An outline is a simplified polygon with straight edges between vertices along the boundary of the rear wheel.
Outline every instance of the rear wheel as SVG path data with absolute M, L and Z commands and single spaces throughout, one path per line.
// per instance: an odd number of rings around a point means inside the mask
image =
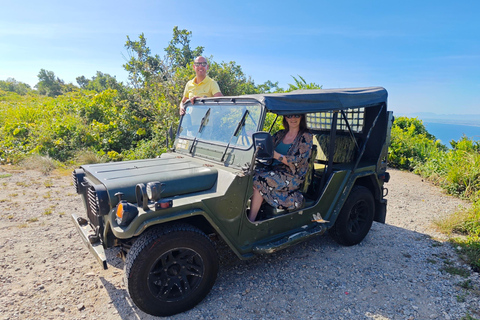
M 219 265 L 216 251 L 213 244 L 205 234 L 195 227 L 184 224 L 174 226 L 157 228 L 148 231 L 137 240 L 133 245 L 127 256 L 125 264 L 125 277 L 127 289 L 134 303 L 144 312 L 157 316 L 167 316 L 188 310 L 204 299 L 211 289 L 216 279 Z
M 374 217 L 375 207 L 374 199 L 372 194 L 366 187 L 360 186 L 355 186 L 352 190 L 337 218 L 336 222 L 329 231 L 330 236 L 338 243 L 347 246 L 355 245 L 361 242 L 368 233 L 372 225 Z

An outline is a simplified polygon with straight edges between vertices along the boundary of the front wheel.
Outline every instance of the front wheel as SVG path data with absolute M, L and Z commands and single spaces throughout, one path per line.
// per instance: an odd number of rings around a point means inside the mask
M 190 309 L 204 299 L 211 289 L 216 279 L 219 265 L 216 251 L 213 244 L 205 234 L 195 227 L 184 224 L 174 226 L 155 228 L 148 231 L 139 238 L 132 246 L 127 256 L 125 264 L 125 278 L 127 289 L 132 299 L 139 309 L 147 313 L 157 316 L 167 316 L 182 312 Z
M 349 246 L 355 245 L 361 242 L 369 232 L 373 222 L 375 210 L 375 205 L 373 195 L 366 187 L 360 186 L 355 186 L 352 190 L 337 218 L 333 226 L 329 231 L 329 235 L 338 243 L 342 245 Z

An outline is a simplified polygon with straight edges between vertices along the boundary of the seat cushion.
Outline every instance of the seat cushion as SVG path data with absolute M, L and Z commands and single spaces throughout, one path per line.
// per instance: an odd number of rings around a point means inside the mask
M 349 136 L 344 136 L 340 135 L 335 137 L 335 144 L 333 160 L 334 163 L 345 163 L 352 162 L 354 158 L 355 150 L 355 143 L 353 139 Z M 316 159 L 326 161 L 328 160 L 328 151 L 330 139 L 330 135 L 322 134 L 320 135 L 314 135 L 314 144 L 318 146 L 318 151 Z

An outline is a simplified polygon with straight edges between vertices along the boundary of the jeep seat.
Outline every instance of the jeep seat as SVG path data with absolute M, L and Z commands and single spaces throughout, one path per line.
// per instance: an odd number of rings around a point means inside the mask
M 334 153 L 333 158 L 333 163 L 348 163 L 353 161 L 355 153 L 355 141 L 350 136 L 338 135 L 335 139 Z M 329 156 L 328 152 L 330 140 L 330 136 L 325 134 L 314 135 L 314 144 L 319 146 L 319 151 L 316 157 L 316 160 L 327 161 Z
M 303 183 L 300 187 L 300 191 L 304 194 L 306 194 L 313 179 L 315 162 L 317 155 L 317 146 L 314 144 L 312 147 L 311 153 L 309 161 L 308 169 Z

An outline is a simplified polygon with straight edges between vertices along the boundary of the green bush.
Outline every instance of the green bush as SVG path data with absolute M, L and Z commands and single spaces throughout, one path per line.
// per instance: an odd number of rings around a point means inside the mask
M 153 138 L 165 143 L 165 132 L 164 127 L 171 123 L 175 123 L 176 108 L 165 109 L 166 102 L 161 99 L 152 99 L 152 110 L 158 110 L 153 114 L 147 114 L 140 109 L 134 98 L 126 100 L 121 99 L 117 91 L 109 89 L 100 93 L 84 90 L 61 95 L 55 98 L 36 96 L 20 96 L 16 94 L 9 94 L 5 100 L 0 101 L 0 163 L 16 163 L 27 156 L 35 154 L 44 155 L 63 162 L 73 159 L 79 150 L 92 150 L 102 156 L 107 156 L 109 160 L 122 160 L 128 153 L 128 158 L 146 153 L 130 151 L 136 149 L 138 144 L 145 146 L 145 142 Z M 157 148 L 156 153 L 161 149 Z
M 459 196 L 466 199 L 477 201 L 480 190 L 480 160 L 479 143 L 468 139 L 467 137 L 462 137 L 459 141 L 451 143 L 453 148 L 445 151 L 441 151 L 434 153 L 424 162 L 417 167 L 415 172 L 433 181 L 438 184 L 450 194 Z
M 399 117 L 393 122 L 391 144 L 389 150 L 389 166 L 409 170 L 429 180 L 445 189 L 447 193 L 472 201 L 473 205 L 468 209 L 464 209 L 437 223 L 440 228 L 445 232 L 452 235 L 451 241 L 462 248 L 462 253 L 473 268 L 480 271 L 480 142 L 471 140 L 464 136 L 460 140 L 451 142 L 452 149 L 447 148 L 436 140 L 434 136 L 427 132 L 421 120 L 414 118 Z M 461 234 L 465 237 L 455 237 L 454 234 Z
M 427 132 L 422 121 L 416 118 L 399 117 L 395 119 L 392 127 L 391 136 L 391 143 L 389 149 L 389 165 L 396 168 L 409 170 L 413 170 L 428 159 L 447 149 L 446 146 L 437 141 L 434 136 Z

